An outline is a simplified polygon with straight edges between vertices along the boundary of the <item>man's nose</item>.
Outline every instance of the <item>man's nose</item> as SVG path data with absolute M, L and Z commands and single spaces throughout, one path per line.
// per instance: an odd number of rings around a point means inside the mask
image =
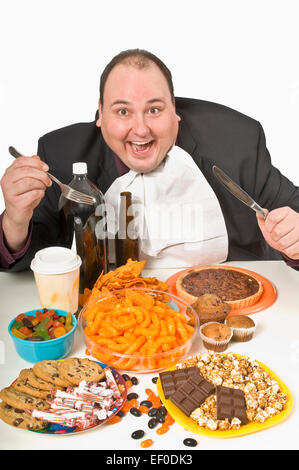
M 149 132 L 149 128 L 148 126 L 144 115 L 143 114 L 139 114 L 134 116 L 133 124 L 132 125 L 132 129 L 135 134 L 141 137 L 147 136 Z

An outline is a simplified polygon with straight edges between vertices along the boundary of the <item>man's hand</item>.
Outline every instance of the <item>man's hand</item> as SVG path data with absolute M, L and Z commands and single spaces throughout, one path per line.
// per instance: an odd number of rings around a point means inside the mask
M 52 184 L 50 179 L 45 172 L 49 169 L 46 164 L 42 162 L 38 156 L 34 155 L 33 157 L 21 157 L 15 160 L 6 170 L 1 180 L 1 186 L 4 198 L 6 211 L 3 216 L 3 230 L 8 247 L 13 251 L 18 251 L 24 244 L 27 236 L 29 223 L 33 215 L 33 211 L 44 196 L 46 188 Z
M 280 207 L 282 208 L 275 209 L 270 212 L 267 211 L 267 216 L 265 220 L 260 216 L 257 216 L 258 223 L 264 237 L 268 244 L 273 248 L 283 253 L 290 258 L 295 260 L 299 260 L 299 213 L 298 213 L 289 207 Z

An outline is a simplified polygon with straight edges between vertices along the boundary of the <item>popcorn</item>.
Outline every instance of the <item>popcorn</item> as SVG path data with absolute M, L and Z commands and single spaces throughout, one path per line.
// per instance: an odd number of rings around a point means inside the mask
M 281 392 L 279 384 L 258 364 L 256 360 L 249 357 L 238 358 L 232 353 L 224 354 L 211 352 L 196 355 L 187 359 L 178 365 L 177 368 L 183 368 L 197 366 L 202 376 L 215 385 L 220 385 L 243 390 L 245 397 L 247 418 L 249 422 L 258 422 L 263 423 L 270 417 L 281 412 L 284 409 L 287 398 L 285 394 Z M 236 417 L 230 421 L 228 419 L 224 420 L 217 420 L 216 396 L 213 394 L 198 408 L 191 413 L 191 418 L 195 420 L 199 425 L 210 430 L 218 430 L 239 429 L 241 425 L 240 420 Z

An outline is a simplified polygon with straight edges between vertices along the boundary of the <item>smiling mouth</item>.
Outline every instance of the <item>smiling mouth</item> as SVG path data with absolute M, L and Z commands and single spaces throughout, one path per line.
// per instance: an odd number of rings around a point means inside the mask
M 134 152 L 139 153 L 143 153 L 148 151 L 152 145 L 153 141 L 151 140 L 152 141 L 138 142 L 130 142 L 131 147 L 133 148 Z

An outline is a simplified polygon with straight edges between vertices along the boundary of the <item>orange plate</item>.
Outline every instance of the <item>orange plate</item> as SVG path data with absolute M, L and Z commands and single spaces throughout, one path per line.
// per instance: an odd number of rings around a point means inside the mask
M 246 274 L 251 275 L 255 277 L 262 283 L 263 287 L 263 292 L 259 300 L 254 304 L 248 307 L 241 309 L 235 309 L 227 316 L 240 315 L 248 315 L 259 312 L 267 308 L 273 304 L 276 299 L 277 295 L 276 289 L 269 280 L 258 274 L 252 271 L 234 266 L 206 265 L 208 266 L 199 266 L 206 269 L 214 268 L 237 269 Z M 189 271 L 197 267 L 193 267 L 176 273 L 166 280 L 166 282 L 169 286 L 169 292 L 172 294 L 177 295 L 176 287 L 176 283 L 177 279 L 182 273 Z

